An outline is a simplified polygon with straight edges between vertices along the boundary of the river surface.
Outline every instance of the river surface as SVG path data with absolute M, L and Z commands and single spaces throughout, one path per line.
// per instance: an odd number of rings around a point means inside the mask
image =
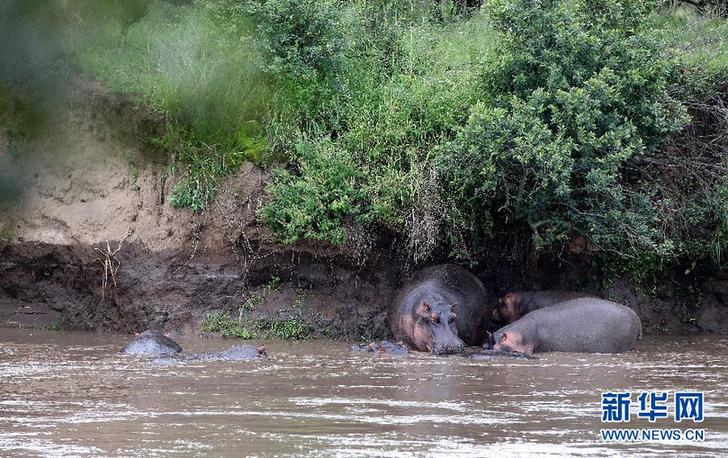
M 719 337 L 645 338 L 634 352 L 625 355 L 541 354 L 537 360 L 497 358 L 479 360 L 414 354 L 399 357 L 350 352 L 350 344 L 329 341 L 267 342 L 268 359 L 245 362 L 196 361 L 166 367 L 118 352 L 130 336 L 61 332 L 0 329 L 0 456 L 376 456 L 525 456 L 664 455 L 727 456 L 728 444 L 728 339 Z M 660 441 L 614 444 L 601 441 L 599 430 L 613 425 L 601 423 L 601 393 L 610 390 L 636 393 L 647 390 L 671 391 L 685 389 L 705 392 L 705 420 L 701 423 L 660 419 L 652 424 L 642 419 L 633 422 L 616 427 L 645 428 L 702 428 L 704 441 Z M 189 337 L 177 339 L 186 352 L 225 349 L 232 341 Z

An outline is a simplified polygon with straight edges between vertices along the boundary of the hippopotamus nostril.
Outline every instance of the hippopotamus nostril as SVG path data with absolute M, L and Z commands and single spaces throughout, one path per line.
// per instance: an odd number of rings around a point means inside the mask
M 452 344 L 447 344 L 437 345 L 428 351 L 435 355 L 455 354 L 463 352 L 464 346 L 459 343 L 454 343 Z

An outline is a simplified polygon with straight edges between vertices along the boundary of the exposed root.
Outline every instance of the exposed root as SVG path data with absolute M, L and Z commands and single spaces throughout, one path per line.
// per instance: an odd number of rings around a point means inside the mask
M 102 288 L 101 290 L 102 300 L 105 300 L 106 292 L 109 287 L 109 281 L 110 279 L 115 289 L 117 285 L 116 275 L 120 266 L 120 261 L 116 258 L 116 254 L 121 250 L 123 242 L 126 238 L 125 236 L 124 239 L 120 240 L 116 249 L 112 251 L 110 243 L 107 239 L 105 249 L 95 248 L 93 249 L 103 256 L 97 259 L 103 266 L 104 270 L 102 278 Z

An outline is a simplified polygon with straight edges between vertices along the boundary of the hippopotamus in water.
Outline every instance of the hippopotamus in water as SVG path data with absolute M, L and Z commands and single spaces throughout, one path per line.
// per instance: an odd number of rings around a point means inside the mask
M 641 335 L 641 321 L 633 310 L 620 304 L 596 298 L 578 298 L 531 312 L 514 322 L 500 329 L 490 337 L 488 346 L 495 350 L 515 351 L 528 354 L 552 351 L 600 353 L 620 353 L 632 350 Z
M 182 348 L 176 342 L 159 331 L 153 330 L 148 330 L 143 332 L 125 346 L 121 351 L 128 354 L 147 355 L 159 356 L 175 354 L 181 352 Z
M 147 356 L 159 356 L 155 361 L 165 363 L 200 360 L 209 361 L 232 361 L 247 360 L 268 356 L 264 346 L 258 347 L 251 345 L 235 345 L 226 350 L 220 351 L 196 353 L 185 355 L 179 354 L 183 350 L 176 342 L 159 331 L 147 330 L 140 334 L 122 349 L 123 353 Z
M 257 347 L 253 345 L 235 345 L 226 350 L 213 352 L 196 353 L 189 355 L 180 355 L 185 360 L 227 361 L 232 361 L 247 360 L 266 357 L 267 353 L 265 346 Z
M 490 296 L 479 279 L 474 275 L 463 268 L 452 264 L 445 264 L 427 268 L 414 274 L 396 294 L 388 315 L 390 326 L 395 338 L 412 348 L 421 351 L 429 351 L 435 354 L 446 354 L 459 353 L 465 345 L 481 345 L 485 339 L 491 311 L 491 303 Z
M 409 353 L 409 348 L 402 342 L 393 343 L 385 340 L 378 342 L 372 342 L 368 344 L 360 344 L 352 346 L 350 350 L 357 352 L 382 353 L 399 355 Z
M 263 358 L 267 356 L 267 352 L 264 346 L 258 347 L 251 345 L 235 345 L 226 350 L 220 351 L 206 352 L 187 354 L 179 354 L 169 355 L 155 359 L 153 363 L 164 365 L 170 365 L 181 362 L 202 361 L 244 361 L 253 360 L 259 358 Z
M 513 323 L 524 315 L 538 309 L 550 306 L 573 299 L 585 297 L 594 297 L 585 293 L 570 291 L 544 290 L 546 291 L 531 291 L 509 292 L 498 300 L 498 304 L 494 309 L 492 315 L 492 319 L 497 322 Z

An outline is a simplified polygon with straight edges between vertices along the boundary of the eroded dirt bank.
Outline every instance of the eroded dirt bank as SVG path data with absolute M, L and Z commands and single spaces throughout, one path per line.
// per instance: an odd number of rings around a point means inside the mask
M 150 327 L 195 332 L 206 314 L 225 310 L 234 318 L 268 319 L 293 317 L 306 321 L 314 334 L 339 338 L 380 338 L 388 335 L 385 310 L 394 291 L 412 268 L 398 250 L 400 244 L 388 234 L 356 234 L 347 246 L 338 248 L 309 244 L 282 246 L 274 241 L 267 230 L 256 222 L 256 212 L 265 198 L 266 172 L 248 164 L 220 186 L 218 198 L 201 215 L 173 208 L 167 198 L 175 179 L 166 157 L 142 145 L 138 139 L 156 126 L 154 116 L 126 100 L 84 87 L 79 103 L 82 108 L 73 112 L 54 135 L 36 144 L 17 171 L 22 192 L 11 204 L 0 209 L 0 323 L 7 325 L 49 326 L 134 332 Z M 516 264 L 496 242 L 492 262 L 477 272 L 494 294 L 518 288 L 579 288 L 631 305 L 643 320 L 646 332 L 660 333 L 710 332 L 728 333 L 728 276 L 711 276 L 687 293 L 679 283 L 671 282 L 648 295 L 624 277 L 603 288 L 598 281 L 584 281 L 595 274 L 583 253 L 559 260 L 541 260 L 526 268 Z M 10 164 L 8 151 L 0 150 L 0 164 Z

